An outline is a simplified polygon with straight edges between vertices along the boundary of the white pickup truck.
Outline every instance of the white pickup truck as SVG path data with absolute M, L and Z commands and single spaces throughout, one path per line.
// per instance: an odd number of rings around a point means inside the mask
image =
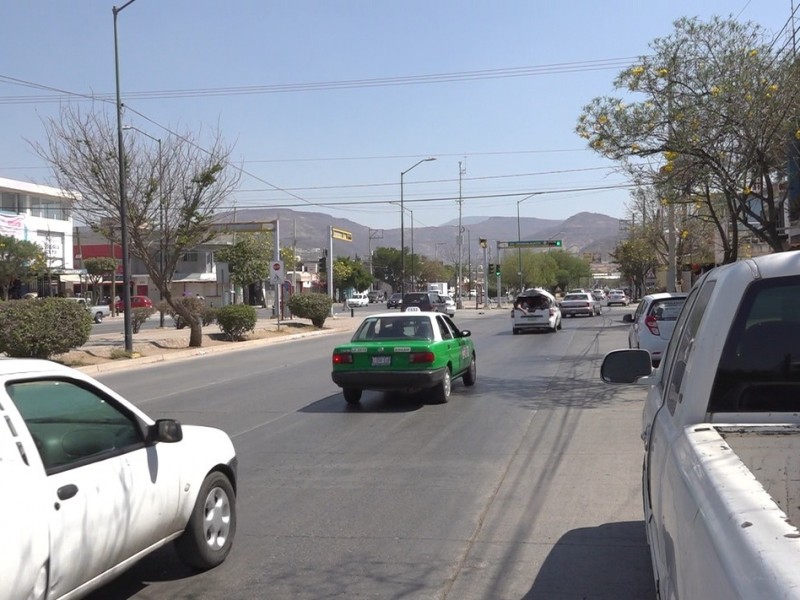
M 616 350 L 605 356 L 601 369 L 602 380 L 614 383 L 636 383 L 649 386 L 643 413 L 642 437 L 645 447 L 643 470 L 644 518 L 659 598 L 668 599 L 800 598 L 800 361 L 800 252 L 785 252 L 747 260 L 713 269 L 697 282 L 686 300 L 659 368 L 652 370 L 647 350 Z
M 68 300 L 76 302 L 85 307 L 90 313 L 94 322 L 101 323 L 104 317 L 110 316 L 111 312 L 109 305 L 93 305 L 88 302 L 87 299 L 80 297 L 69 297 Z
M 236 529 L 236 482 L 237 460 L 231 439 L 222 431 L 206 427 L 184 426 L 172 419 L 152 420 L 131 403 L 83 373 L 50 361 L 25 359 L 1 359 L 0 364 L 0 509 L 3 518 L 3 540 L 0 544 L 0 600 L 79 598 L 108 582 L 144 556 L 173 540 L 181 560 L 195 569 L 209 569 L 223 562 L 231 549 Z

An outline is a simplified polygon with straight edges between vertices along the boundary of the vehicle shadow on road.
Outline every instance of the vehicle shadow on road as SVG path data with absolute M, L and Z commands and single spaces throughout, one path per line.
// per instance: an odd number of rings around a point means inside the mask
M 107 600 L 111 598 L 118 600 L 134 597 L 148 587 L 151 582 L 166 582 L 201 576 L 198 572 L 183 564 L 180 560 L 172 544 L 167 544 L 133 565 L 130 570 L 126 571 L 106 585 L 102 587 L 85 597 L 85 600 Z
M 298 411 L 304 413 L 395 413 L 412 412 L 423 408 L 427 403 L 424 393 L 406 394 L 391 392 L 364 391 L 360 403 L 350 405 L 346 403 L 342 394 L 338 393 L 327 397 L 306 406 Z
M 596 527 L 581 528 L 569 531 L 558 540 L 546 558 L 529 592 L 523 596 L 523 600 L 551 600 L 557 598 L 590 598 L 594 600 L 618 600 L 620 591 L 624 589 L 626 600 L 648 599 L 655 598 L 655 589 L 647 540 L 643 521 L 607 523 Z

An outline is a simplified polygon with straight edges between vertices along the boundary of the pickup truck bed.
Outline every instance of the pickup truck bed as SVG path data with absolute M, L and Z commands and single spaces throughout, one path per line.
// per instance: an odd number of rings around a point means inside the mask
M 733 426 L 731 427 L 715 427 L 722 437 L 773 499 L 787 515 L 790 525 L 800 528 L 800 428 L 767 426 L 753 426 L 747 427 Z

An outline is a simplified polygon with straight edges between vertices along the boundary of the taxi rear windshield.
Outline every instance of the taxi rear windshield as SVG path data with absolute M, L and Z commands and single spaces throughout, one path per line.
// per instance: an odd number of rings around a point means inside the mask
M 515 302 L 515 307 L 519 308 L 523 308 L 526 310 L 531 310 L 548 309 L 553 306 L 553 301 L 545 295 L 535 295 L 533 296 L 518 296 Z

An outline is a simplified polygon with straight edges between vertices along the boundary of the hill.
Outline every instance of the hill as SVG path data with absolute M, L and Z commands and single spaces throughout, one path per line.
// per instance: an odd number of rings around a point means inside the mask
M 463 247 L 464 262 L 479 260 L 483 252 L 479 245 L 479 238 L 489 239 L 489 258 L 496 258 L 496 241 L 561 239 L 564 248 L 573 253 L 600 255 L 602 261 L 609 261 L 609 254 L 624 235 L 620 230 L 618 219 L 599 213 L 581 212 L 563 221 L 523 217 L 518 221 L 513 217 L 470 217 L 469 222 L 462 220 L 464 230 Z M 400 247 L 400 228 L 375 230 L 352 221 L 317 212 L 295 211 L 287 209 L 247 209 L 235 211 L 235 222 L 268 221 L 279 219 L 281 246 L 295 245 L 300 256 L 307 261 L 316 260 L 328 245 L 327 234 L 330 226 L 352 232 L 352 243 L 334 240 L 334 255 L 343 255 L 365 257 L 377 247 Z M 457 221 L 451 221 L 437 227 L 415 227 L 412 234 L 410 223 L 406 223 L 405 245 L 416 253 L 452 263 L 457 261 Z M 234 221 L 234 213 L 219 214 L 219 221 Z

